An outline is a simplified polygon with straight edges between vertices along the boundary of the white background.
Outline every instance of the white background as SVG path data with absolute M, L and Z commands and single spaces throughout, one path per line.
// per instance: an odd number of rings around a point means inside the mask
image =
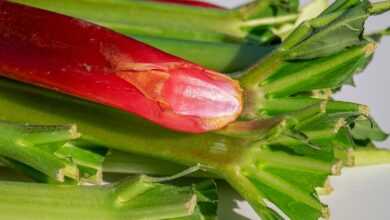
M 331 220 L 390 220 L 390 165 L 378 166 L 343 170 L 342 176 L 332 178 L 332 185 L 336 190 L 329 196 L 321 198 L 322 201 L 329 205 L 331 213 Z M 386 37 L 381 43 L 372 62 L 362 75 L 355 76 L 356 88 L 350 87 L 345 87 L 336 96 L 337 98 L 366 104 L 370 107 L 371 113 L 385 131 L 390 132 L 390 37 Z M 259 219 L 246 202 L 242 201 L 237 194 L 224 184 L 221 184 L 221 192 L 220 220 L 257 220 Z M 368 31 L 371 31 L 390 26 L 390 13 L 370 18 L 366 27 Z M 230 7 L 236 6 L 249 1 L 245 0 L 208 0 L 211 2 Z M 390 148 L 390 140 L 379 144 L 379 146 Z M 310 1 L 304 0 L 303 4 Z

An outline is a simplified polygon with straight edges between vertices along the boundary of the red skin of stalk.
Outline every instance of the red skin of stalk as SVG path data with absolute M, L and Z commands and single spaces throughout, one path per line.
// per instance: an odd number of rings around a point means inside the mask
M 192 6 L 205 7 L 210 8 L 223 9 L 223 8 L 217 5 L 215 5 L 211 3 L 199 1 L 189 0 L 152 0 L 155 1 L 162 2 L 173 3 L 187 5 Z
M 206 69 L 177 57 L 168 54 L 140 42 L 87 22 L 42 10 L 0 0 L 0 75 L 16 80 L 43 87 L 129 112 L 147 119 L 164 127 L 179 131 L 193 133 L 200 133 L 220 129 L 236 119 L 242 110 L 242 92 L 237 82 L 221 74 Z

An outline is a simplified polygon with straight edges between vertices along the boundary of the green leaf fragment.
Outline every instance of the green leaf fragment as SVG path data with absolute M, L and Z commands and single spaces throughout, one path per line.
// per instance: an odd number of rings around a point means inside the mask
M 276 27 L 272 29 L 273 33 L 274 33 L 279 36 L 282 40 L 284 40 L 289 36 L 292 31 L 305 21 L 309 20 L 318 16 L 321 12 L 327 8 L 328 4 L 328 0 L 314 0 L 309 3 L 301 8 L 299 15 L 294 24 L 289 23 L 283 24 L 282 23 L 281 27 Z
M 270 201 L 276 205 L 293 220 L 297 220 L 306 219 L 310 220 L 314 219 L 318 219 L 323 216 L 326 211 L 326 207 L 321 205 L 318 199 L 314 195 L 314 190 L 312 189 L 308 191 L 301 188 L 296 187 L 297 185 L 288 178 L 284 178 L 280 176 L 283 171 L 269 170 L 271 171 L 259 171 L 263 174 L 257 176 L 252 180 L 256 186 L 262 190 L 265 195 Z M 299 174 L 289 171 L 291 175 L 296 177 L 300 177 Z M 304 184 L 303 181 L 299 181 L 299 185 Z M 311 178 L 309 182 L 314 181 Z M 308 184 L 311 185 L 312 183 Z
M 352 123 L 351 133 L 354 139 L 360 140 L 364 140 L 382 141 L 386 140 L 389 135 L 383 131 L 375 121 L 369 118 L 365 117 L 362 117 L 356 120 L 355 120 L 353 124 Z
M 331 56 L 311 60 L 285 63 L 266 80 L 262 84 L 262 88 L 267 95 L 274 97 L 280 97 L 292 95 L 302 92 L 306 92 L 318 89 L 332 89 L 340 87 L 344 82 L 350 79 L 353 74 L 361 71 L 371 59 L 371 55 L 375 46 L 373 43 L 363 44 L 363 45 L 350 48 Z
M 368 1 L 348 1 L 338 0 L 319 16 L 319 17 L 306 22 L 293 33 L 291 37 L 294 39 L 294 34 L 298 35 L 302 29 L 307 29 L 304 37 L 300 37 L 301 41 L 297 41 L 292 46 L 287 38 L 286 44 L 291 45 L 290 47 L 283 46 L 284 50 L 286 50 L 286 59 L 311 59 L 330 55 L 338 52 L 348 47 L 359 44 L 362 40 L 362 35 L 364 28 L 364 23 L 369 15 L 368 9 L 369 5 Z

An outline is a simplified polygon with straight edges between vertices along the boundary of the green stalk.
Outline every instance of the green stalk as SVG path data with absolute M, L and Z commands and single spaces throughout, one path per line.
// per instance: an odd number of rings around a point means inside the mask
M 41 174 L 40 176 L 45 175 L 54 181 L 64 182 L 68 178 L 78 181 L 85 182 L 100 183 L 102 179 L 101 175 L 102 171 L 101 168 L 103 161 L 103 157 L 93 152 L 76 147 L 68 143 L 73 140 L 80 137 L 74 125 L 64 126 L 41 125 L 41 126 L 0 121 L 0 156 L 4 157 L 8 164 L 15 168 L 19 168 L 23 171 L 29 170 L 23 166 L 31 167 Z
M 365 166 L 372 165 L 385 164 L 389 164 L 390 162 L 390 151 L 386 149 L 370 148 L 359 148 L 350 152 L 352 160 L 353 161 L 351 165 L 354 166 Z
M 338 89 L 344 84 L 350 82 L 354 74 L 360 72 L 369 63 L 377 45 L 370 38 L 364 39 L 363 34 L 363 28 L 365 20 L 374 13 L 369 9 L 377 7 L 376 3 L 371 4 L 367 1 L 346 2 L 339 0 L 327 9 L 319 16 L 303 23 L 283 42 L 279 48 L 243 73 L 239 79 L 241 85 L 245 90 L 245 105 L 242 117 L 247 119 L 272 116 L 286 112 L 293 106 L 303 107 L 302 104 L 329 99 L 330 95 L 325 96 L 319 95 L 318 91 L 328 91 L 329 94 Z M 338 103 L 339 108 L 343 104 L 345 109 L 349 108 L 347 103 Z
M 273 139 L 277 139 L 290 129 L 290 125 L 302 122 L 315 116 L 322 108 L 314 107 L 291 115 L 292 119 L 275 124 L 269 124 L 259 121 L 259 128 L 257 136 L 262 139 L 243 138 L 211 133 L 195 135 L 173 132 L 126 113 L 45 90 L 3 79 L 0 83 L 0 115 L 3 119 L 15 121 L 25 121 L 45 123 L 63 123 L 77 122 L 79 130 L 83 134 L 82 139 L 100 146 L 109 146 L 110 148 L 163 159 L 189 166 L 200 164 L 205 171 L 213 173 L 231 183 L 243 196 L 249 200 L 262 217 L 270 219 L 270 216 L 278 216 L 265 204 L 264 199 L 271 200 L 283 209 L 293 219 L 299 219 L 299 215 L 290 209 L 284 202 L 291 199 L 285 188 L 280 188 L 271 184 L 271 182 L 258 183 L 257 179 L 250 179 L 258 172 L 267 172 L 275 178 L 282 179 L 290 186 L 299 187 L 290 189 L 306 195 L 297 200 L 296 206 L 308 212 L 308 216 L 322 216 L 325 212 L 325 207 L 318 202 L 307 202 L 315 200 L 309 199 L 315 187 L 322 187 L 328 175 L 332 174 L 333 159 L 321 162 L 313 156 L 312 163 L 324 164 L 323 168 L 315 171 L 312 168 L 306 171 L 308 156 L 294 156 L 287 154 L 281 154 L 273 150 L 266 150 L 269 142 L 272 146 Z M 291 175 L 306 176 L 308 185 L 302 189 L 294 179 L 290 179 Z M 277 162 L 262 159 L 274 156 L 280 160 L 284 161 L 284 166 Z M 257 166 L 255 174 L 251 167 L 257 164 L 263 164 L 263 166 Z M 12 114 L 4 109 L 13 109 Z M 290 199 L 284 200 L 277 199 L 282 197 Z M 284 175 L 287 171 L 288 175 Z
M 102 146 L 120 146 L 129 144 L 143 146 L 147 148 L 140 148 L 141 153 L 148 155 L 153 154 L 161 155 L 175 153 L 179 162 L 183 157 L 183 160 L 191 160 L 191 155 L 186 155 L 180 156 L 180 150 L 173 152 L 169 145 L 176 143 L 183 145 L 187 145 L 191 139 L 194 146 L 190 146 L 184 151 L 197 150 L 197 145 L 205 141 L 216 142 L 220 139 L 224 139 L 225 136 L 210 134 L 195 136 L 189 134 L 177 133 L 167 130 L 132 115 L 91 103 L 76 100 L 69 97 L 13 82 L 9 80 L 2 79 L 1 84 L 3 97 L 0 102 L 3 109 L 15 109 L 14 114 L 1 114 L 2 119 L 14 121 L 25 121 L 46 123 L 72 121 L 77 122 L 78 128 L 83 134 L 83 139 Z M 147 147 L 149 141 L 161 145 L 160 142 L 166 137 L 173 138 L 164 146 L 162 146 L 158 152 L 151 150 L 155 147 Z M 141 131 L 148 131 L 150 135 L 157 135 L 155 140 L 145 140 Z M 233 138 L 228 138 L 232 144 L 242 142 Z M 90 111 L 94 108 L 94 113 L 87 117 L 85 113 Z M 44 99 L 45 105 L 40 105 L 37 99 Z M 129 137 L 128 133 L 139 134 L 140 136 Z M 19 92 L 25 91 L 28 95 L 24 96 Z M 31 120 L 27 120 L 27 115 L 31 115 Z M 96 137 L 96 134 L 102 134 L 103 136 Z M 110 122 L 105 123 L 108 117 Z M 108 133 L 109 130 L 114 131 Z M 33 112 L 37 114 L 30 114 Z
M 339 0 L 316 18 L 312 19 L 301 24 L 282 44 L 279 49 L 269 56 L 261 61 L 260 65 L 253 66 L 240 80 L 242 86 L 249 89 L 253 89 L 263 84 L 265 80 L 275 74 L 284 64 L 288 66 L 288 61 L 301 62 L 314 60 L 334 55 L 345 50 L 350 47 L 354 46 L 358 46 L 367 42 L 362 38 L 364 21 L 373 13 L 369 9 L 374 7 L 377 3 L 369 5 L 368 1 L 356 2 L 347 8 L 336 8 L 342 0 Z M 375 47 L 373 45 L 366 47 L 367 56 L 370 55 Z M 303 66 L 294 69 L 295 71 L 301 69 Z M 286 81 L 291 81 L 291 79 L 286 79 Z M 380 11 L 381 14 L 386 11 Z M 334 36 L 338 33 L 337 38 Z
M 142 219 L 158 220 L 179 219 L 201 219 L 202 215 L 199 216 L 199 204 L 204 200 L 197 197 L 198 192 L 196 191 L 202 187 L 180 187 L 158 183 L 145 176 L 126 180 L 116 184 L 101 186 L 91 186 L 85 187 L 66 185 L 51 185 L 31 183 L 11 182 L 0 182 L 0 191 L 2 195 L 0 202 L 0 210 L 2 217 L 6 219 L 31 220 L 49 219 L 64 220 L 68 219 L 81 220 L 89 220 Z
M 169 39 L 141 36 L 131 36 L 141 41 L 152 46 L 160 49 L 168 53 L 173 54 L 182 58 L 216 71 L 227 73 L 235 72 L 246 68 L 250 66 L 272 51 L 275 48 L 271 46 L 259 46 L 255 44 L 239 43 L 205 42 L 198 41 L 180 40 Z
M 4 176 L 2 175 L 3 179 L 0 180 L 11 181 L 34 181 L 42 183 L 50 183 L 57 184 L 60 182 L 39 171 L 29 166 L 12 159 L 6 158 L 2 157 L 4 158 L 0 158 L 0 165 L 10 169 L 11 170 L 8 171 L 13 173 L 13 175 L 20 173 L 21 174 L 23 178 L 19 178 L 16 179 L 12 178 L 11 179 L 9 175 Z M 67 178 L 61 183 L 70 184 L 77 184 L 79 183 L 75 180 L 68 178 Z M 19 177 L 21 176 L 15 175 Z
M 104 161 L 104 167 L 103 165 L 104 172 L 115 173 L 137 173 L 141 172 L 150 175 L 170 175 L 176 173 L 181 170 L 185 169 L 185 166 L 180 165 L 169 161 L 159 160 L 154 158 L 143 156 L 136 155 L 128 153 L 117 151 L 110 151 L 107 155 Z
M 295 93 L 313 90 L 316 89 L 324 89 L 328 88 L 333 89 L 341 86 L 344 81 L 352 77 L 357 67 L 353 68 L 366 60 L 373 53 L 368 49 L 376 46 L 369 44 L 364 44 L 364 45 L 351 48 L 331 56 L 317 59 L 317 60 L 304 61 L 297 63 L 286 63 L 287 67 L 282 67 L 283 69 L 275 72 L 274 79 L 269 78 L 269 79 L 263 81 L 261 87 L 265 94 L 272 97 L 278 97 L 291 95 Z M 295 73 L 290 72 L 288 68 L 294 69 Z M 277 78 L 276 74 L 285 74 Z M 329 82 L 325 82 L 324 79 L 329 80 Z M 299 67 L 305 67 L 300 70 Z
M 263 18 L 256 19 L 247 21 L 243 26 L 246 27 L 253 27 L 265 25 L 273 25 L 286 23 L 290 22 L 294 22 L 298 17 L 298 14 L 292 14 L 288 15 L 282 16 L 277 17 Z
M 329 97 L 317 97 L 316 91 L 321 90 L 327 90 L 331 91 L 339 88 L 367 65 L 371 59 L 375 48 L 375 43 L 369 43 L 365 42 L 358 46 L 351 47 L 333 55 L 310 60 L 294 61 L 288 61 L 284 60 L 282 52 L 276 52 L 266 57 L 255 66 L 250 69 L 240 77 L 240 85 L 246 89 L 244 112 L 241 117 L 248 118 L 271 116 L 277 115 L 297 110 L 300 108 L 329 99 Z M 350 109 L 362 108 L 358 111 L 364 111 L 364 107 L 349 103 L 330 100 L 328 107 L 340 111 L 342 108 L 346 110 Z
M 78 169 L 80 174 L 79 175 L 80 181 L 83 183 L 88 183 L 101 184 L 103 179 L 102 174 L 102 165 L 104 161 L 105 156 L 98 153 L 80 148 L 70 143 L 65 143 L 62 147 L 57 149 L 54 153 L 57 157 L 61 158 L 64 160 L 69 160 L 71 159 L 73 163 L 77 164 Z
M 79 174 L 77 169 L 71 164 L 65 162 L 57 158 L 53 155 L 33 146 L 36 144 L 43 144 L 53 142 L 59 142 L 73 139 L 79 137 L 79 134 L 75 131 L 75 127 L 67 126 L 62 127 L 56 126 L 52 127 L 48 126 L 44 127 L 38 127 L 1 122 L 1 134 L 0 153 L 1 155 L 24 163 L 46 174 L 52 178 L 63 182 L 65 176 L 77 179 Z
M 372 4 L 371 8 L 369 9 L 371 14 L 380 14 L 385 12 L 389 10 L 390 10 L 390 1 L 388 0 L 384 0 L 386 1 L 377 2 Z
M 170 4 L 148 1 L 135 1 L 83 0 L 50 1 L 50 0 L 37 1 L 27 0 L 12 0 L 15 2 L 21 3 L 54 11 L 68 15 L 91 21 L 127 35 L 153 36 L 165 38 L 202 41 L 219 42 L 236 42 L 253 41 L 262 43 L 262 37 L 251 31 L 257 28 L 262 27 L 266 29 L 273 25 L 283 22 L 294 21 L 298 15 L 295 14 L 297 5 L 295 1 L 287 4 L 276 1 L 258 1 L 234 10 L 222 10 L 211 8 L 203 8 L 187 6 L 176 4 Z
M 123 152 L 121 151 L 111 150 L 106 156 L 104 160 L 103 166 L 103 170 L 105 173 L 128 174 L 136 174 L 159 175 L 172 175 L 181 171 L 188 167 L 180 164 L 165 160 Z M 218 178 L 218 176 L 208 173 L 202 171 L 198 171 L 190 174 L 191 177 L 209 177 Z

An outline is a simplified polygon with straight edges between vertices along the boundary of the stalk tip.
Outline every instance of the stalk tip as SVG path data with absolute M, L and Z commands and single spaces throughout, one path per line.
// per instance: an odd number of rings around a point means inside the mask
M 343 166 L 343 162 L 341 161 L 337 161 L 331 168 L 331 174 L 337 176 L 341 175 L 341 170 Z
M 343 118 L 339 118 L 341 119 L 338 119 L 335 125 L 334 131 L 336 134 L 339 130 L 347 125 L 347 121 Z
M 370 111 L 369 107 L 365 105 L 359 105 L 358 111 L 360 112 L 358 113 L 364 114 L 362 115 L 368 116 Z
M 377 47 L 377 43 L 373 42 L 371 42 L 367 44 L 364 48 L 365 55 L 368 57 L 372 55 L 375 51 Z
M 80 137 L 81 137 L 81 135 L 78 131 L 77 126 L 76 124 L 71 124 L 73 125 L 70 125 L 69 133 L 70 135 L 70 139 L 76 139 Z
M 329 178 L 327 178 L 326 181 L 325 181 L 323 186 L 321 187 L 316 188 L 316 191 L 318 195 L 327 195 L 331 194 L 334 190 L 334 189 L 331 184 Z
M 356 165 L 356 159 L 354 153 L 354 149 L 351 148 L 347 150 L 347 159 L 345 163 L 346 166 L 352 167 Z
M 325 99 L 329 99 L 333 94 L 332 90 L 330 89 L 316 89 L 318 90 L 313 90 L 312 95 L 314 98 Z
M 64 168 L 63 169 L 59 169 L 55 176 L 57 181 L 62 182 L 64 182 L 65 181 Z
M 328 207 L 324 207 L 322 210 L 322 218 L 326 220 L 329 220 L 330 218 L 330 209 Z

